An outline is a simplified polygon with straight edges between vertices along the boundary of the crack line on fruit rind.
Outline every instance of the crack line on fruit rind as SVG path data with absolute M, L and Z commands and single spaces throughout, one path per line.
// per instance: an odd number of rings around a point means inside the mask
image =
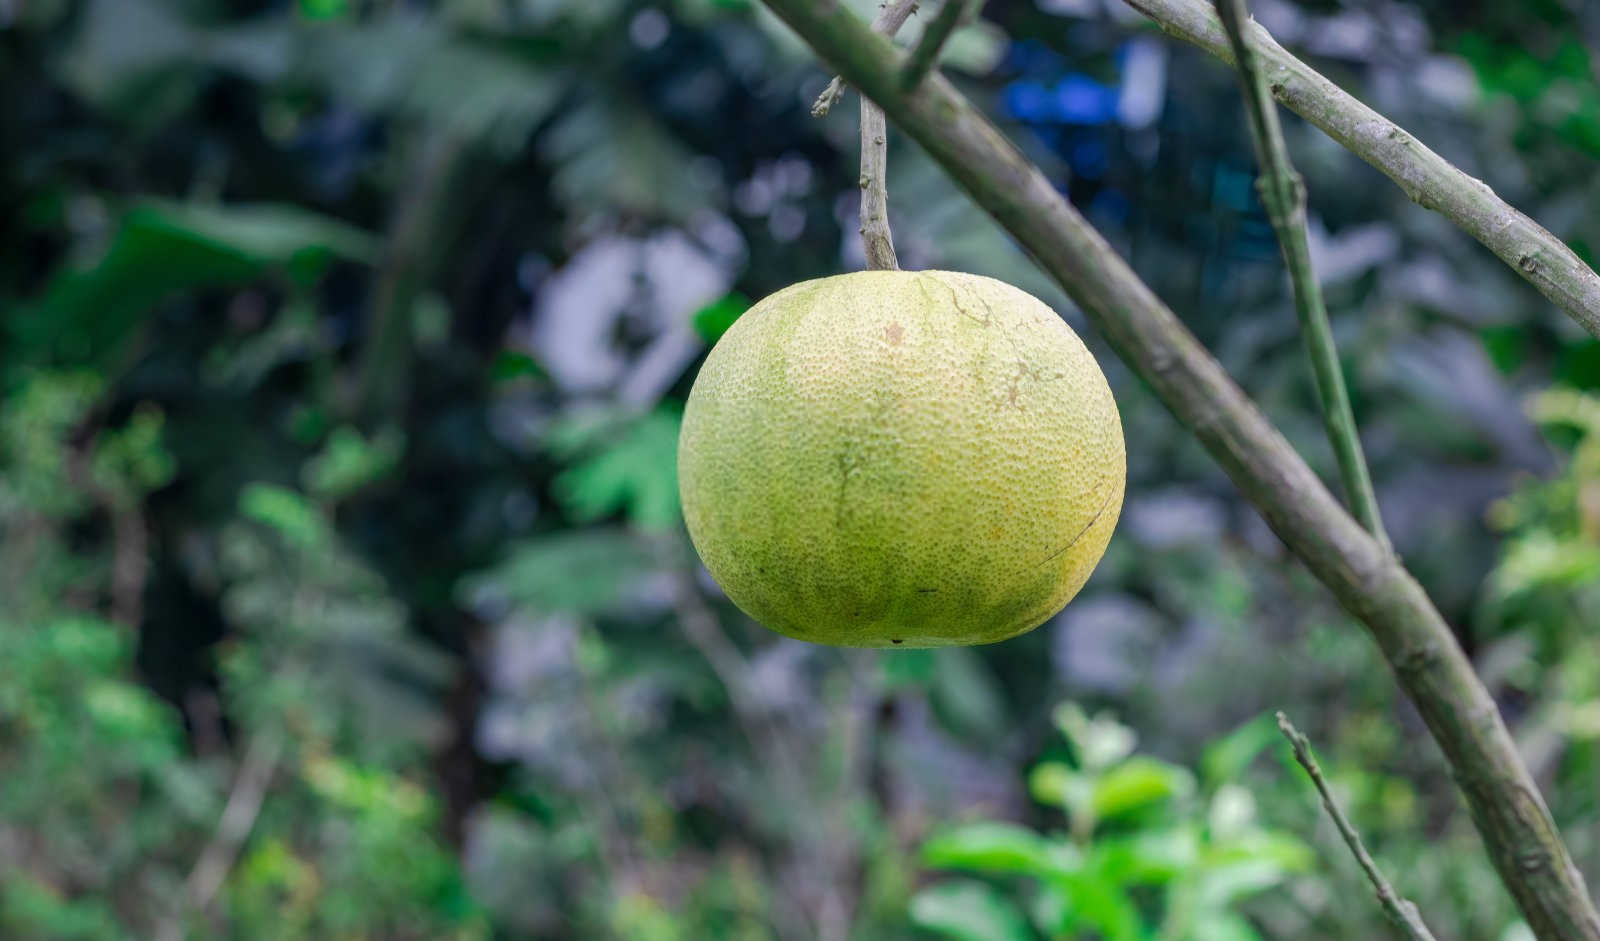
M 1056 559 L 1076 545 L 1100 519 L 1108 507 L 1115 492 L 1114 486 L 1107 493 L 1105 498 L 1099 508 L 1077 535 L 1064 545 L 1052 553 L 1034 567 L 1040 567 Z
M 1019 399 L 1021 381 L 1025 377 L 1039 380 L 1040 369 L 1029 365 L 1017 338 L 996 316 L 991 302 L 979 292 L 971 292 L 976 301 L 984 308 L 985 314 L 981 318 L 969 311 L 955 285 L 936 274 L 929 275 L 950 292 L 953 305 L 961 315 L 977 325 L 996 329 L 1011 351 L 1018 372 L 1009 376 L 1008 393 L 997 400 L 996 406 L 997 413 L 1008 405 L 1023 411 Z M 961 285 L 965 289 L 971 290 L 969 285 Z

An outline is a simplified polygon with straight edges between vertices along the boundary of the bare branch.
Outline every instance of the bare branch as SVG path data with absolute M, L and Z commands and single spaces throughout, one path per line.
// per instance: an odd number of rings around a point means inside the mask
M 1384 547 L 1389 545 L 1350 403 L 1319 282 L 1312 263 L 1306 229 L 1306 192 L 1303 180 L 1292 165 L 1276 111 L 1256 53 L 1243 34 L 1249 18 L 1244 0 L 1218 0 L 1218 10 L 1236 58 L 1260 172 L 1257 186 L 1279 242 L 1289 274 L 1328 438 L 1337 458 L 1346 496 L 1354 515 Z
M 202 851 L 186 882 L 182 913 L 164 926 L 160 936 L 164 941 L 175 941 L 183 936 L 183 918 L 189 913 L 204 913 L 223 884 L 258 816 L 268 787 L 282 753 L 281 743 L 274 736 L 262 734 L 252 740 L 241 762 L 231 791 L 213 837 Z
M 876 32 L 892 38 L 910 17 L 917 12 L 920 4 L 918 0 L 891 0 L 880 5 L 880 10 L 871 23 L 871 28 Z M 835 75 L 814 103 L 811 112 L 812 116 L 819 118 L 825 116 L 836 101 L 843 96 L 846 87 L 843 76 Z
M 1058 281 L 1125 361 L 1200 440 L 1279 536 L 1350 612 L 1367 626 L 1449 762 L 1499 874 L 1539 938 L 1600 939 L 1600 917 L 1489 693 L 1475 674 L 1451 631 L 1413 576 L 1351 517 L 1286 441 L 1183 325 L 1033 164 L 942 76 L 933 73 L 913 94 L 899 88 L 900 55 L 841 5 L 799 0 L 764 0 L 825 59 L 880 105 Z
M 1276 714 L 1278 727 L 1290 743 L 1296 760 L 1308 774 L 1320 796 L 1324 808 L 1374 888 L 1378 901 L 1388 916 L 1410 941 L 1435 941 L 1414 904 L 1398 895 L 1371 858 L 1353 826 L 1337 804 L 1314 757 L 1310 753 L 1308 742 L 1281 711 Z
M 1560 239 L 1498 197 L 1486 184 L 1455 167 L 1400 127 L 1372 110 L 1279 46 L 1261 26 L 1252 22 L 1245 29 L 1261 59 L 1261 69 L 1275 98 L 1394 181 L 1417 204 L 1440 213 L 1484 245 L 1590 333 L 1600 338 L 1600 278 Z M 1124 0 L 1153 20 L 1164 32 L 1195 45 L 1232 65 L 1235 58 L 1217 14 L 1205 0 Z

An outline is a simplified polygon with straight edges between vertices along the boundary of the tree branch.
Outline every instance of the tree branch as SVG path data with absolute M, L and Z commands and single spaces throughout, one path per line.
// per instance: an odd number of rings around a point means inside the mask
M 1389 546 L 1344 380 L 1321 289 L 1312 263 L 1306 229 L 1306 192 L 1303 180 L 1292 165 L 1278 119 L 1255 49 L 1246 41 L 1243 30 L 1250 20 L 1243 0 L 1218 0 L 1218 10 L 1236 59 L 1260 173 L 1257 187 L 1279 242 L 1288 272 L 1328 437 L 1337 458 L 1346 496 L 1354 515 L 1383 546 Z
M 212 839 L 204 848 L 185 883 L 182 911 L 163 926 L 160 936 L 164 941 L 176 941 L 183 936 L 183 916 L 188 913 L 204 914 L 221 888 L 256 820 L 283 750 L 280 742 L 271 735 L 261 734 L 252 739 L 237 771 L 233 786 Z
M 764 1 L 852 84 L 881 104 L 978 203 L 1018 240 L 1073 298 L 1121 356 L 1206 447 L 1285 543 L 1372 634 L 1448 760 L 1496 867 L 1535 932 L 1542 938 L 1600 939 L 1600 917 L 1492 700 L 1433 604 L 1400 562 L 1361 528 L 1186 328 L 1030 162 L 943 77 L 934 73 L 912 93 L 899 88 L 900 54 L 840 5 L 801 0 Z
M 1398 895 L 1383 875 L 1365 848 L 1358 834 L 1335 800 L 1314 757 L 1310 753 L 1308 742 L 1281 711 L 1276 714 L 1278 727 L 1290 743 L 1296 760 L 1308 774 L 1320 796 L 1324 808 L 1374 888 L 1379 903 L 1393 923 L 1412 941 L 1435 941 L 1414 904 Z
M 919 9 L 919 0 L 890 0 L 881 4 L 879 12 L 871 23 L 871 28 L 882 35 L 893 37 L 903 25 Z M 842 97 L 845 90 L 844 76 L 835 75 L 814 103 L 811 112 L 812 116 L 818 118 L 825 116 L 837 100 Z
M 1246 27 L 1274 97 L 1395 182 L 1417 204 L 1440 213 L 1488 248 L 1590 333 L 1600 338 L 1600 278 L 1560 239 L 1498 197 L 1487 185 L 1458 169 L 1394 123 L 1373 111 L 1277 44 L 1261 25 L 1252 22 Z M 1195 45 L 1232 65 L 1234 56 L 1218 16 L 1204 0 L 1124 0 L 1153 20 L 1164 32 Z
M 911 52 L 901 73 L 901 87 L 907 90 L 915 89 L 935 65 L 944 45 L 964 19 L 970 0 L 946 0 L 939 12 L 929 24 Z

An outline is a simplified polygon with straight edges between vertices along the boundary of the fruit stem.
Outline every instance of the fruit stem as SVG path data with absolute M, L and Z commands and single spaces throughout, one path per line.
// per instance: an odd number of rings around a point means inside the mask
M 883 110 L 863 93 L 861 97 L 860 120 L 860 234 L 869 270 L 899 270 L 888 219 L 887 198 L 887 125 Z M 874 30 L 890 38 L 918 7 L 918 0 L 891 0 L 883 5 L 871 25 Z
M 860 234 L 869 269 L 899 270 L 888 220 L 886 173 L 887 151 L 886 141 L 887 127 L 883 110 L 863 95 L 861 99 L 860 128 Z
M 1254 147 L 1260 168 L 1257 188 L 1279 242 L 1290 277 L 1296 307 L 1311 364 L 1326 433 L 1337 458 L 1346 496 L 1354 515 L 1386 550 L 1390 549 L 1350 403 L 1320 286 L 1312 262 L 1306 230 L 1306 191 L 1303 180 L 1291 164 L 1274 101 L 1260 67 L 1255 47 L 1245 40 L 1244 31 L 1249 18 L 1245 0 L 1218 0 L 1217 9 L 1237 62 Z

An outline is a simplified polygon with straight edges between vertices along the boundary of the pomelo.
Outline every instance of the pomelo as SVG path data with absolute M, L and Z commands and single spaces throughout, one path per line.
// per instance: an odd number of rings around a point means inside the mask
M 1080 339 L 1047 305 L 1016 287 L 986 277 L 939 271 L 862 271 L 794 284 L 756 303 L 717 342 L 694 383 L 684 412 L 678 455 L 681 495 L 690 538 L 713 577 L 738 607 L 776 632 L 817 643 L 856 647 L 969 645 L 999 641 L 1033 629 L 1061 609 L 1083 584 L 1103 554 L 1120 512 L 1125 486 L 1124 442 L 1117 409 L 1104 375 Z

